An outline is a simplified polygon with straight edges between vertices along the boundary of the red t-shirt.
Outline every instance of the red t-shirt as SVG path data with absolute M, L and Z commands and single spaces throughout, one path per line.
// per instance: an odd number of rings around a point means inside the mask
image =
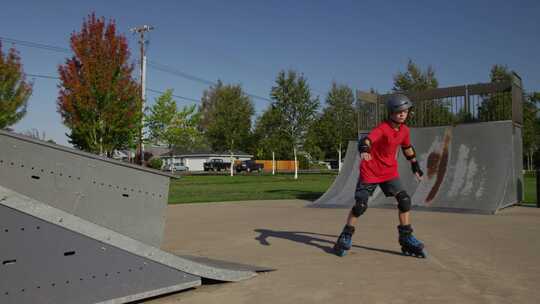
M 370 153 L 373 158 L 369 161 L 362 160 L 360 163 L 360 175 L 363 183 L 379 183 L 391 180 L 399 177 L 397 158 L 398 146 L 406 147 L 411 145 L 409 128 L 403 124 L 399 127 L 399 130 L 395 130 L 388 121 L 384 121 L 371 131 L 368 136 L 371 143 Z

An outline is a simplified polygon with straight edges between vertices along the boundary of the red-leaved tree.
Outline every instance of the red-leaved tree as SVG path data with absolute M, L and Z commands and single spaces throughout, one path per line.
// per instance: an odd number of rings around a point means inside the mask
M 111 155 L 114 150 L 131 147 L 136 140 L 140 125 L 141 109 L 140 86 L 132 76 L 134 66 L 129 61 L 130 54 L 126 37 L 116 32 L 116 24 L 113 19 L 107 23 L 103 17 L 97 19 L 93 12 L 83 22 L 80 32 L 71 33 L 70 45 L 74 55 L 58 68 L 61 80 L 57 105 L 64 123 L 70 130 L 69 136 L 71 144 L 80 149 L 95 153 Z
M 0 129 L 6 128 L 18 122 L 26 113 L 27 102 L 32 92 L 32 84 L 26 81 L 21 62 L 18 52 L 13 48 L 10 49 L 6 55 L 2 51 L 2 45 L 0 40 Z

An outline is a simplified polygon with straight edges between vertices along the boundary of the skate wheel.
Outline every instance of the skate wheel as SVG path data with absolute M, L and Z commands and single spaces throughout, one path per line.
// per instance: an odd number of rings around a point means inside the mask
M 346 255 L 346 250 L 345 250 L 341 248 L 336 244 L 333 249 L 334 249 L 335 254 L 338 256 L 342 257 Z
M 414 257 L 421 258 L 426 258 L 426 254 L 423 252 L 415 252 L 412 254 Z
M 342 257 L 346 255 L 346 251 L 341 249 L 337 250 L 336 249 L 336 254 L 337 256 Z

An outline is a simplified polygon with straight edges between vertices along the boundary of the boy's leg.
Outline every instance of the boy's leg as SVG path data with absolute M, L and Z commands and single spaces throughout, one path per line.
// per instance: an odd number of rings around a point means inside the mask
M 424 250 L 424 244 L 416 238 L 413 234 L 413 230 L 411 225 L 400 225 L 397 227 L 399 235 L 399 242 L 403 254 L 408 255 L 424 258 L 426 257 L 426 253 Z
M 408 194 L 404 191 L 401 191 L 395 195 L 396 199 L 398 203 L 398 216 L 400 224 L 401 225 L 410 225 L 410 218 L 411 200 Z
M 427 255 L 424 251 L 424 244 L 420 241 L 412 234 L 413 230 L 410 223 L 411 198 L 403 188 L 398 178 L 381 184 L 381 188 L 386 196 L 394 196 L 398 203 L 398 216 L 400 224 L 397 228 L 399 235 L 399 243 L 401 246 L 402 252 L 407 255 L 413 255 L 419 257 L 424 257 Z
M 387 197 L 394 196 L 398 204 L 398 216 L 400 225 L 410 225 L 410 220 L 411 198 L 407 193 L 402 186 L 400 180 L 398 178 L 380 184 L 381 189 Z
M 352 236 L 354 233 L 358 217 L 362 215 L 366 211 L 369 197 L 375 188 L 377 184 L 364 184 L 359 180 L 356 187 L 355 194 L 355 204 L 349 212 L 347 218 L 346 224 L 336 243 L 334 249 L 339 256 L 342 256 L 346 254 L 346 251 L 350 249 L 352 245 Z
M 355 193 L 355 204 L 349 212 L 347 219 L 347 226 L 355 226 L 357 222 L 359 217 L 367 210 L 369 197 L 373 191 L 376 186 L 375 184 L 364 184 L 358 181 Z

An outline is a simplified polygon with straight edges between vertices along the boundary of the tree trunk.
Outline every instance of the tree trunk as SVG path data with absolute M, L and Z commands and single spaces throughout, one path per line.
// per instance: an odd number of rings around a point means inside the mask
M 530 170 L 534 170 L 534 157 L 535 151 L 534 148 L 531 152 L 530 161 Z
M 295 172 L 294 179 L 298 179 L 298 167 L 297 156 L 296 147 L 294 147 L 294 160 Z
M 99 141 L 100 141 L 99 148 L 100 150 L 99 155 L 102 156 L 103 156 L 104 151 L 103 150 L 103 140 L 101 135 Z
M 234 176 L 234 171 L 233 173 L 234 167 L 233 154 L 234 140 L 231 140 L 230 157 L 230 175 L 231 177 Z
M 338 155 L 338 172 L 341 172 L 342 164 L 341 149 L 341 143 L 339 144 Z
M 234 166 L 233 154 L 231 151 L 230 164 L 231 162 L 230 169 L 230 176 L 234 176 L 234 168 L 233 170 Z
M 272 175 L 275 175 L 275 152 L 272 152 Z

